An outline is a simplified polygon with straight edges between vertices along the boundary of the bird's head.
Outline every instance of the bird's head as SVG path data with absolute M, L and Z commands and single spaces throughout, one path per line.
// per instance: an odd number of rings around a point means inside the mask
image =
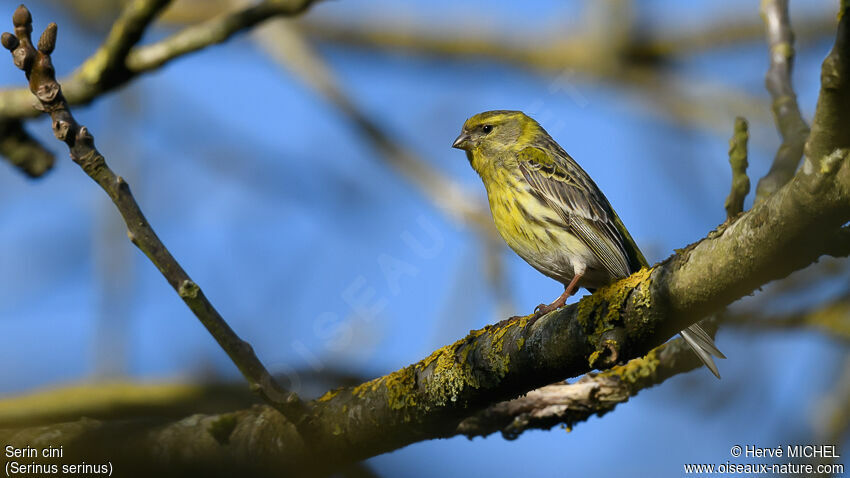
M 496 164 L 504 161 L 511 156 L 503 153 L 511 152 L 524 145 L 542 129 L 537 122 L 520 111 L 496 110 L 477 114 L 471 117 L 464 123 L 461 133 L 453 143 L 451 147 L 467 151 L 467 155 L 474 169 L 480 173 L 489 167 L 506 166 L 503 164 Z

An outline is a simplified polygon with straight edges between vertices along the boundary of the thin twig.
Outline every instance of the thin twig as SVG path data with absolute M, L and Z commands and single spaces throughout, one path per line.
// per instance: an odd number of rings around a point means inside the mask
M 794 174 L 801 160 L 806 139 L 809 133 L 809 128 L 802 116 L 792 84 L 792 74 L 794 58 L 794 35 L 791 28 L 788 6 L 788 0 L 762 0 L 762 14 L 766 27 L 766 34 L 770 52 L 770 67 L 765 78 L 766 87 L 772 98 L 772 108 L 776 124 L 783 141 L 776 154 L 769 172 L 757 182 L 756 201 L 762 200 L 788 182 Z
M 747 142 L 749 137 L 748 132 L 748 124 L 745 118 L 739 117 L 735 119 L 734 133 L 729 142 L 730 146 L 728 154 L 732 172 L 731 190 L 725 202 L 725 207 L 727 214 L 727 220 L 732 219 L 743 211 L 743 203 L 750 190 L 750 181 L 746 173 L 748 162 Z
M 11 51 L 15 65 L 26 73 L 31 91 L 39 100 L 40 109 L 50 115 L 55 136 L 68 145 L 71 158 L 109 195 L 127 225 L 129 238 L 149 258 L 228 355 L 253 388 L 266 400 L 296 423 L 303 406 L 296 395 L 279 387 L 254 353 L 251 345 L 238 337 L 159 239 L 137 204 L 126 181 L 112 171 L 94 145 L 94 139 L 87 129 L 76 122 L 62 93 L 60 85 L 55 79 L 55 73 L 50 56 L 55 47 L 57 28 L 55 23 L 50 23 L 41 36 L 37 51 L 31 41 L 32 19 L 29 11 L 22 4 L 12 16 L 16 34 L 2 33 L 2 45 Z

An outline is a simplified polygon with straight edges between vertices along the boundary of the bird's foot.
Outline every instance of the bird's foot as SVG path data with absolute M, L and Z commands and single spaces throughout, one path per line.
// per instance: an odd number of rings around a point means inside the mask
M 535 307 L 533 315 L 539 317 L 559 308 L 562 304 L 558 304 L 558 301 L 551 304 L 542 304 L 542 303 Z
M 503 326 L 511 322 L 525 319 L 528 321 L 526 325 L 531 325 L 541 317 L 563 306 L 565 304 L 561 301 L 557 300 L 550 304 L 540 304 L 536 306 L 532 314 L 524 316 L 512 316 L 507 319 L 503 320 L 496 324 L 498 326 Z

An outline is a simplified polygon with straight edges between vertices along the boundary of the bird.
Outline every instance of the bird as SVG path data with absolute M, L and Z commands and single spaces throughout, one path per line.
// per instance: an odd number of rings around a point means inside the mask
M 639 248 L 601 190 L 581 167 L 546 131 L 538 122 L 520 111 L 494 110 L 477 114 L 467 119 L 451 147 L 465 151 L 469 163 L 482 179 L 496 229 L 509 247 L 537 271 L 564 284 L 564 292 L 550 304 L 540 304 L 535 309 L 533 320 L 566 304 L 567 298 L 583 287 L 592 293 L 597 289 L 629 275 L 649 265 Z M 679 334 L 716 377 L 721 378 L 712 356 L 726 358 L 699 324 L 693 324 Z

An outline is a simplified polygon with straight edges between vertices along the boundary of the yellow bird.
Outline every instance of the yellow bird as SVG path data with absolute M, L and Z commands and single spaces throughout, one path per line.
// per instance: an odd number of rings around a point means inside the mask
M 591 292 L 648 265 L 640 250 L 604 195 L 590 177 L 536 121 L 519 111 L 496 110 L 477 114 L 466 121 L 460 134 L 451 146 L 466 151 L 468 160 L 483 181 L 496 227 L 503 239 L 524 260 L 543 274 L 564 284 L 565 291 L 549 305 L 541 304 L 535 309 L 535 318 L 563 306 L 568 298 L 582 286 Z M 717 378 L 721 378 L 712 357 L 726 358 L 715 346 L 712 339 L 697 323 L 679 333 Z

